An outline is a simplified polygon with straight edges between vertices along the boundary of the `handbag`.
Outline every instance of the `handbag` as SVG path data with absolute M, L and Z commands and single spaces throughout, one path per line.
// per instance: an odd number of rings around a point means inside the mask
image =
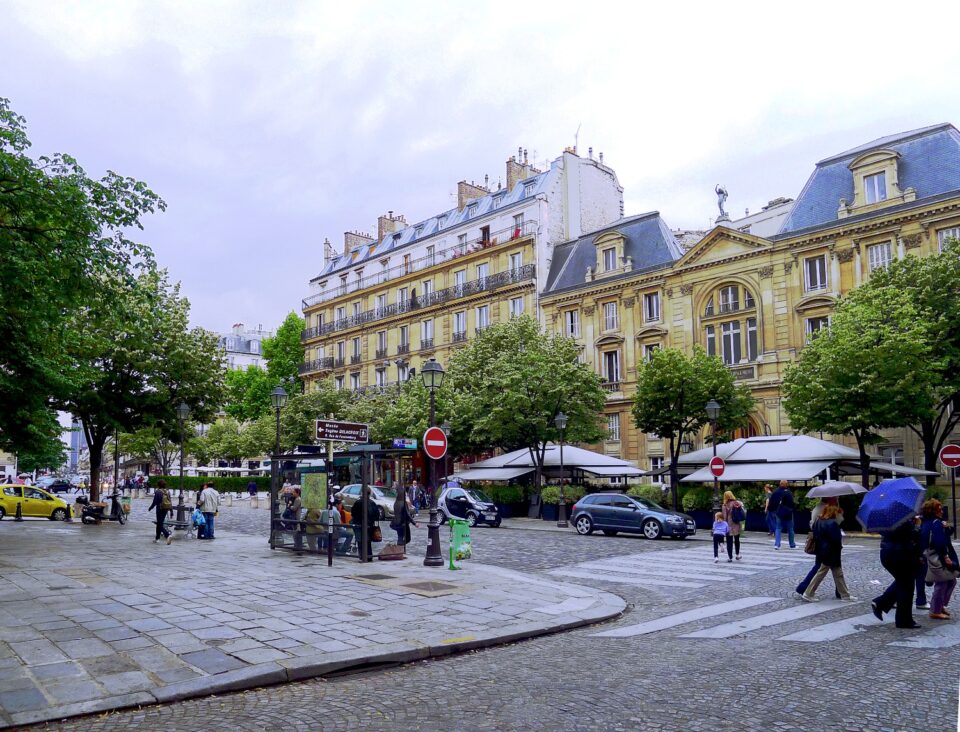
M 804 550 L 805 554 L 816 555 L 816 547 L 817 543 L 816 532 L 817 521 L 811 526 L 804 545 Z
M 371 537 L 371 542 L 382 542 L 382 534 L 379 525 L 375 525 L 372 530 Z
M 935 550 L 929 548 L 924 551 L 924 558 L 926 562 L 927 570 L 925 578 L 925 582 L 947 582 L 957 579 L 960 573 L 956 567 L 952 569 L 944 566 Z

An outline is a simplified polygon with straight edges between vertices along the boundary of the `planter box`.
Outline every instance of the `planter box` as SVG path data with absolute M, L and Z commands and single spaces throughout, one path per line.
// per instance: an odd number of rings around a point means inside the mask
M 713 512 L 706 510 L 691 510 L 685 512 L 694 519 L 697 529 L 705 530 L 709 532 L 712 528 L 713 524 Z

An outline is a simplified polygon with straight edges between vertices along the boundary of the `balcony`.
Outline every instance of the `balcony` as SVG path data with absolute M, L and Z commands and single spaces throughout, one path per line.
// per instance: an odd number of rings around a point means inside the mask
M 488 324 L 485 324 L 478 326 L 475 328 L 475 332 L 477 336 L 480 336 L 484 331 L 490 327 L 490 325 Z
M 434 348 L 434 338 L 428 338 L 426 339 L 421 339 L 420 344 L 420 350 L 425 350 Z
M 608 393 L 617 392 L 621 391 L 621 383 L 618 381 L 606 381 L 601 384 L 601 388 Z
M 461 331 L 457 332 L 454 332 L 452 339 L 454 343 L 463 342 L 467 341 L 467 335 L 466 331 Z
M 339 368 L 344 366 L 345 365 L 345 361 L 342 357 L 340 358 L 336 358 L 334 361 L 333 367 L 335 368 Z
M 368 310 L 357 315 L 343 318 L 322 326 L 304 330 L 301 337 L 302 341 L 307 340 L 393 316 L 398 314 L 445 303 L 458 298 L 495 290 L 499 288 L 532 280 L 535 275 L 535 264 L 528 264 L 516 269 L 512 269 L 416 297 L 381 308 Z
M 410 343 L 400 343 L 397 348 L 397 355 L 407 354 L 411 353 L 410 352 Z
M 387 348 L 377 348 L 375 354 L 375 359 L 383 359 L 387 358 Z
M 350 360 L 351 365 L 359 364 L 361 361 L 361 355 L 359 354 L 355 354 L 351 355 Z
M 301 301 L 303 309 L 355 292 L 361 291 L 450 261 L 458 257 L 521 238 L 535 235 L 537 230 L 537 220 L 526 221 L 519 227 L 509 227 L 486 237 L 482 236 L 467 242 L 460 243 L 416 260 L 404 262 L 383 272 L 377 272 L 349 283 L 344 287 L 339 285 L 324 292 L 311 295 Z
M 326 357 L 312 360 L 299 364 L 298 370 L 301 375 L 308 373 L 327 370 L 333 368 L 334 360 L 332 357 Z

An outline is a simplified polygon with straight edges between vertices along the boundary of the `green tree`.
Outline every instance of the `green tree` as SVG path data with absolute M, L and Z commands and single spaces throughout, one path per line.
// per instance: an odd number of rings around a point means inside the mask
M 754 409 L 754 400 L 748 388 L 737 384 L 732 374 L 717 357 L 707 355 L 701 347 L 695 346 L 691 356 L 677 349 L 656 349 L 649 360 L 638 365 L 637 385 L 632 414 L 636 426 L 640 431 L 656 434 L 669 442 L 671 489 L 674 510 L 678 510 L 678 487 L 679 483 L 678 462 L 684 437 L 700 432 L 709 422 L 705 409 L 707 402 L 713 399 L 721 406 L 717 424 L 717 439 L 747 425 L 749 415 Z
M 53 439 L 39 442 L 38 449 L 31 449 L 18 452 L 17 461 L 18 470 L 25 472 L 31 472 L 44 469 L 58 469 L 64 464 L 66 457 L 65 444 L 59 439 Z
M 311 444 L 315 442 L 316 426 L 315 421 L 331 415 L 339 419 L 343 418 L 350 395 L 348 391 L 335 389 L 331 379 L 315 382 L 314 390 L 304 393 L 295 393 L 290 396 L 285 407 L 280 412 L 281 450 L 289 451 L 301 444 Z M 250 428 L 259 454 L 269 454 L 274 451 L 276 436 L 276 415 L 272 408 L 268 413 L 260 417 Z
M 600 377 L 578 361 L 578 347 L 572 339 L 544 333 L 534 319 L 524 316 L 488 328 L 469 344 L 451 357 L 448 370 L 452 398 L 438 402 L 437 422 L 449 421 L 453 431 L 452 439 L 463 446 L 475 449 L 499 448 L 503 450 L 528 449 L 536 469 L 535 480 L 539 490 L 547 442 L 558 442 L 560 435 L 554 424 L 555 415 L 562 410 L 569 418 L 564 438 L 569 442 L 595 442 L 603 438 L 600 416 L 605 400 Z
M 254 432 L 249 425 L 245 426 L 232 417 L 224 417 L 218 419 L 210 425 L 204 438 L 205 442 L 204 448 L 211 459 L 221 459 L 229 461 L 236 461 L 260 454 L 259 447 L 256 443 Z
M 150 263 L 151 250 L 129 238 L 130 232 L 141 227 L 141 216 L 165 207 L 165 203 L 141 182 L 110 172 L 99 180 L 90 179 L 72 156 L 61 154 L 32 158 L 27 154 L 30 147 L 25 120 L 10 109 L 8 100 L 0 98 L 0 277 L 4 317 L 0 318 L 0 401 L 0 446 L 16 452 L 40 454 L 56 449 L 60 429 L 53 412 L 55 397 L 60 400 L 73 388 L 71 364 L 63 346 L 70 338 L 78 312 L 100 296 L 101 280 L 106 275 L 124 276 Z
M 882 289 L 889 290 L 891 295 L 913 305 L 916 315 L 925 327 L 919 333 L 909 321 L 901 323 L 901 329 L 913 333 L 913 337 L 925 337 L 930 356 L 919 365 L 925 371 L 923 381 L 928 387 L 919 406 L 917 422 L 907 426 L 921 439 L 924 451 L 924 469 L 936 472 L 938 453 L 960 421 L 960 411 L 953 406 L 960 394 L 960 241 L 949 240 L 940 254 L 926 257 L 907 256 L 872 274 L 870 280 L 859 288 L 864 293 Z M 907 308 L 897 311 L 905 317 L 914 317 L 913 311 Z M 935 484 L 936 475 L 927 476 L 927 485 Z M 855 290 L 850 299 L 855 302 L 862 296 Z
M 264 356 L 267 362 L 267 372 L 272 388 L 281 383 L 288 393 L 299 392 L 302 388 L 302 382 L 299 376 L 299 367 L 304 361 L 304 349 L 301 338 L 305 320 L 291 311 L 278 328 L 274 337 L 264 339 L 262 346 Z
M 151 461 L 158 465 L 162 475 L 170 475 L 173 461 L 177 460 L 179 465 L 180 449 L 179 424 L 169 425 L 154 425 L 140 429 L 134 433 L 120 433 L 120 450 L 122 454 Z M 194 426 L 190 423 L 184 423 L 184 450 L 186 454 L 193 454 L 197 439 Z
M 801 352 L 798 361 L 787 369 L 783 382 L 784 404 L 794 430 L 852 435 L 856 439 L 860 454 L 862 484 L 868 488 L 870 459 L 865 447 L 881 440 L 880 429 L 914 425 L 929 412 L 930 372 L 926 364 L 931 358 L 928 328 L 914 304 L 891 287 L 862 287 L 854 290 L 838 304 L 829 329 L 821 330 Z
M 225 412 L 241 422 L 255 420 L 271 410 L 270 392 L 279 382 L 273 381 L 266 371 L 256 366 L 251 365 L 244 369 L 232 369 L 227 371 L 225 381 L 226 387 Z
M 90 450 L 92 497 L 96 498 L 103 447 L 115 430 L 131 433 L 148 426 L 157 426 L 170 432 L 177 426 L 175 408 L 183 401 L 190 406 L 192 418 L 202 422 L 212 417 L 223 397 L 223 358 L 215 335 L 198 328 L 189 329 L 189 304 L 179 293 L 179 285 L 170 286 L 164 271 L 149 271 L 132 281 L 122 277 L 101 278 L 101 298 L 77 316 L 63 345 L 71 366 L 71 390 L 57 405 L 80 419 Z

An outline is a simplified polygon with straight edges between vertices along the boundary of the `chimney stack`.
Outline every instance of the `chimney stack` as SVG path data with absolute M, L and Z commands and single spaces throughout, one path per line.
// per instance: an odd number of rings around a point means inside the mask
M 348 255 L 352 249 L 358 246 L 372 243 L 376 241 L 371 235 L 358 232 L 348 232 L 344 232 L 344 255 Z
M 334 249 L 329 239 L 325 237 L 323 245 L 323 259 L 325 265 L 329 263 L 335 257 Z
M 378 231 L 377 240 L 381 241 L 387 234 L 396 232 L 406 227 L 406 222 L 404 216 L 399 214 L 395 216 L 392 210 L 385 216 L 378 217 Z
M 489 190 L 474 183 L 468 183 L 464 180 L 458 183 L 458 210 L 462 211 L 468 202 L 485 196 L 489 194 Z

